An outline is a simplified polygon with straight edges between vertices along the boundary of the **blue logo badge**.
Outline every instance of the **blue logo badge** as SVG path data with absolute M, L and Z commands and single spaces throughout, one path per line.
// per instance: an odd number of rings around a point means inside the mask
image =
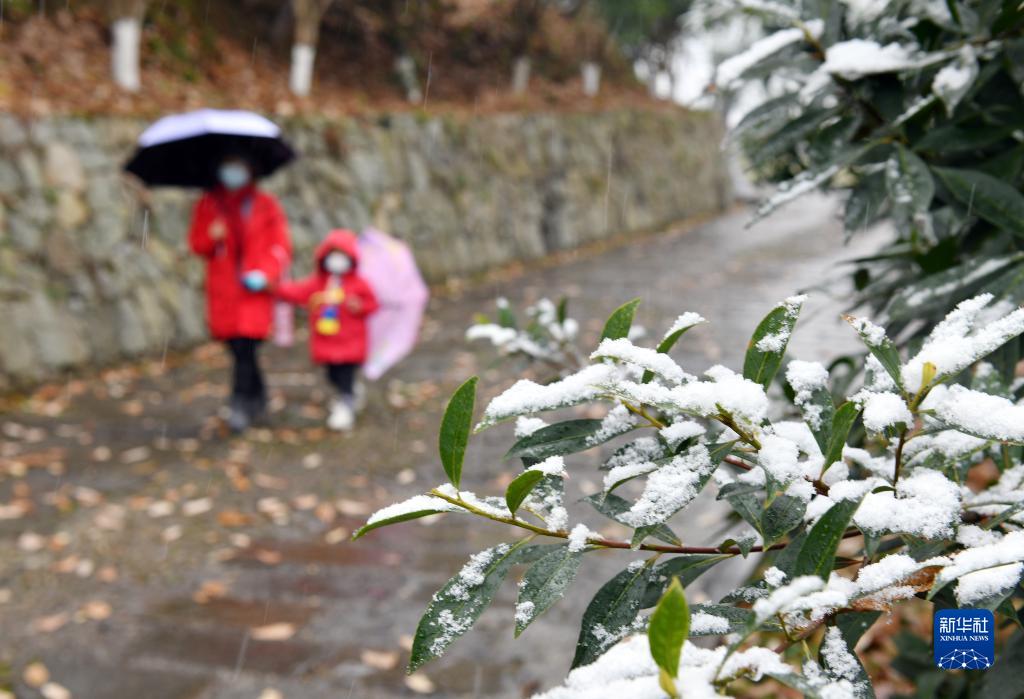
M 940 668 L 949 670 L 962 669 L 988 669 L 994 661 L 995 641 L 995 627 L 994 616 L 991 611 L 982 609 L 945 609 L 936 612 L 934 616 L 933 639 L 934 662 Z

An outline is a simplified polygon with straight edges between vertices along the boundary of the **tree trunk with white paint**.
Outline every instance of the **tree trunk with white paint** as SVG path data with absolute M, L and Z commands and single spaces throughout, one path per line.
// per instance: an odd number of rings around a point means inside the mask
M 529 56 L 521 55 L 516 58 L 513 65 L 512 90 L 514 94 L 522 94 L 526 92 L 529 84 L 531 69 L 531 62 Z
M 294 19 L 294 37 L 291 54 L 289 85 L 291 92 L 297 96 L 304 97 L 309 95 L 311 91 L 316 49 L 321 21 L 332 0 L 292 0 L 292 8 Z
M 402 53 L 395 61 L 395 70 L 400 82 L 405 90 L 406 97 L 408 102 L 414 104 L 419 103 L 423 101 L 423 93 L 417 76 L 416 63 L 412 56 L 406 53 Z
M 587 97 L 593 97 L 599 94 L 601 78 L 601 65 L 593 61 L 585 61 L 581 67 L 583 91 Z
M 140 63 L 140 52 L 142 21 L 146 4 L 145 0 L 122 0 L 111 4 L 111 34 L 112 38 L 111 55 L 111 65 L 112 77 L 117 87 L 130 92 L 137 92 L 141 86 Z

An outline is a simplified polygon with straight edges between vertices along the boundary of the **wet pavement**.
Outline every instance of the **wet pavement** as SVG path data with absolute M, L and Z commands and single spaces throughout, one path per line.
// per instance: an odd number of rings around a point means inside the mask
M 357 432 L 340 438 L 323 430 L 325 385 L 301 348 L 270 348 L 263 354 L 274 398 L 271 424 L 237 439 L 226 436 L 214 415 L 224 400 L 226 356 L 214 345 L 53 385 L 0 404 L 0 685 L 19 697 L 136 699 L 391 698 L 431 693 L 438 697 L 520 697 L 561 680 L 570 663 L 581 613 L 590 595 L 630 558 L 620 552 L 589 554 L 573 595 L 512 640 L 514 585 L 508 581 L 495 603 L 445 657 L 408 679 L 403 672 L 411 636 L 430 596 L 474 551 L 515 536 L 504 527 L 455 516 L 380 529 L 354 544 L 347 537 L 373 509 L 430 488 L 444 478 L 435 456 L 439 409 L 455 384 L 480 372 L 482 394 L 493 395 L 518 377 L 486 348 L 468 346 L 461 338 L 475 311 L 490 310 L 499 294 L 518 304 L 565 293 L 589 340 L 594 338 L 610 309 L 633 297 L 644 299 L 637 320 L 657 337 L 679 312 L 694 309 L 712 322 L 686 335 L 674 354 L 694 374 L 715 362 L 738 366 L 751 330 L 773 304 L 798 290 L 829 283 L 833 295 L 814 291 L 790 348 L 790 357 L 825 360 L 855 346 L 853 334 L 838 318 L 846 285 L 835 263 L 872 249 L 878 235 L 863 237 L 846 248 L 830 201 L 810 198 L 747 230 L 748 212 L 737 211 L 705 225 L 666 232 L 625 247 L 574 256 L 470 286 L 432 301 L 422 343 L 415 355 L 372 390 Z M 500 496 L 516 466 L 500 459 L 512 438 L 508 426 L 487 431 L 470 442 L 463 487 Z M 689 544 L 714 543 L 720 511 L 704 506 L 677 529 Z M 571 494 L 596 492 L 600 481 L 596 453 L 571 460 Z M 570 515 L 610 535 L 623 533 L 577 505 Z

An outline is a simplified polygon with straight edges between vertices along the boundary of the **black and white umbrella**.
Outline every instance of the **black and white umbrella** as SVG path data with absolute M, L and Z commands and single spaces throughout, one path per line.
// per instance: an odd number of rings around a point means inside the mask
M 264 117 L 249 111 L 203 109 L 164 117 L 147 128 L 140 136 L 137 150 L 124 168 L 151 186 L 161 185 L 209 188 L 216 184 L 216 168 L 226 156 L 241 156 L 251 164 L 256 178 L 267 176 L 296 157 L 295 150 L 282 138 L 279 126 Z

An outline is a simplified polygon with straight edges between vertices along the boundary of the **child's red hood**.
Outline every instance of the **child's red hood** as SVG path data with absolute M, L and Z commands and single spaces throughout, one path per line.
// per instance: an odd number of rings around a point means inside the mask
M 336 229 L 331 231 L 317 247 L 315 253 L 315 257 L 318 267 L 322 265 L 325 257 L 331 252 L 337 250 L 346 254 L 353 261 L 353 267 L 357 265 L 359 260 L 358 239 L 355 233 L 346 229 Z

